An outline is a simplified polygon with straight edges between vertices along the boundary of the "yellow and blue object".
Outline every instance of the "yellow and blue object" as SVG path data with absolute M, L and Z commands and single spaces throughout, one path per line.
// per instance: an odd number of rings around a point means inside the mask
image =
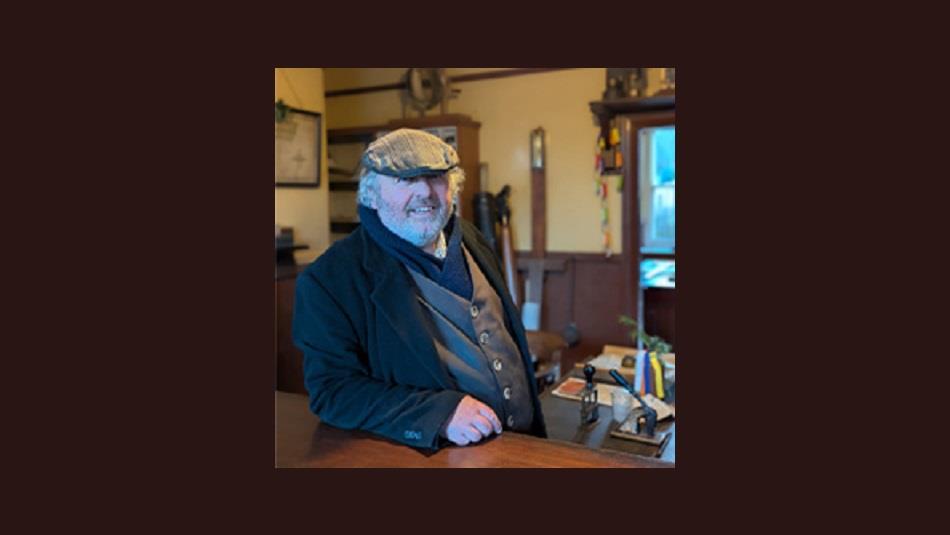
M 656 352 L 642 352 L 637 354 L 635 368 L 634 387 L 641 396 L 648 393 L 653 395 L 659 399 L 665 399 L 665 393 L 663 385 L 664 369 L 664 364 Z

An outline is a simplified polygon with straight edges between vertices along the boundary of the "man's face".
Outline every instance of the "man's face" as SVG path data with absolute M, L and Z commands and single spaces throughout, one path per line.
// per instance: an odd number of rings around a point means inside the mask
M 450 217 L 452 210 L 452 202 L 447 174 L 435 174 L 409 178 L 398 178 L 380 174 L 377 178 L 377 195 L 375 207 L 382 222 L 388 229 L 407 241 L 419 247 L 430 245 L 436 239 Z

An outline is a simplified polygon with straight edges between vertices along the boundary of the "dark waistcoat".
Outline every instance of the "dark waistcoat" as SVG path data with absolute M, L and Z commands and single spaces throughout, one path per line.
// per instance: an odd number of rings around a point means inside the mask
M 437 352 L 458 389 L 469 394 L 492 407 L 506 429 L 517 431 L 530 431 L 533 417 L 533 409 L 528 378 L 518 347 L 505 326 L 502 301 L 463 246 L 465 257 L 472 280 L 473 292 L 472 299 L 468 300 L 448 290 L 422 274 L 409 270 L 420 292 L 419 300 L 428 312 L 427 325 Z

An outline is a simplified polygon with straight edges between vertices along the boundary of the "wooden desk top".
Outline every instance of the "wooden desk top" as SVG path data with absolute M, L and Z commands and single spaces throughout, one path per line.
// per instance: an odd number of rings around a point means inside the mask
M 307 396 L 275 391 L 275 467 L 328 468 L 357 467 L 415 467 L 446 468 L 477 467 L 512 468 L 636 468 L 673 467 L 669 463 L 619 452 L 593 450 L 577 445 L 555 440 L 547 440 L 508 431 L 478 444 L 462 447 L 447 447 L 433 454 L 426 454 L 414 449 L 365 432 L 343 430 L 320 423 L 319 419 L 309 411 Z

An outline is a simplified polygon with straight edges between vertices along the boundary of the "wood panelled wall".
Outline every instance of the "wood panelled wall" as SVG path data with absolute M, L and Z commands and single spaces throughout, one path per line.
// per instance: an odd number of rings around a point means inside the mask
M 664 288 L 647 288 L 644 293 L 644 327 L 647 333 L 660 336 L 672 345 L 674 353 L 676 349 L 675 326 L 675 302 L 676 290 Z
M 589 253 L 569 253 L 547 252 L 547 258 L 565 260 L 565 270 L 561 272 L 547 272 L 544 282 L 541 329 L 560 333 L 573 320 L 580 334 L 578 345 L 562 352 L 562 369 L 564 373 L 578 361 L 590 356 L 599 354 L 605 344 L 633 345 L 624 327 L 617 322 L 620 314 L 635 315 L 635 311 L 626 310 L 627 303 L 624 285 L 625 269 L 619 254 L 607 259 L 604 255 Z M 519 258 L 530 257 L 530 251 L 516 251 Z M 520 278 L 520 285 L 524 285 L 524 272 Z

